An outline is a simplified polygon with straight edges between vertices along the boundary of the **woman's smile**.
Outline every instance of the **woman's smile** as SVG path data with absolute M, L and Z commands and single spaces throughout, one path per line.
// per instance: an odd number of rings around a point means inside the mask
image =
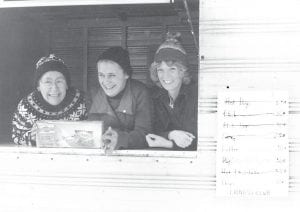
M 174 81 L 172 80 L 164 80 L 162 81 L 166 84 L 170 84 Z
M 115 84 L 111 85 L 111 84 L 108 85 L 102 84 L 104 88 L 104 89 L 109 90 L 113 89 L 113 88 L 117 86 Z
M 57 71 L 48 71 L 41 77 L 38 88 L 42 95 L 45 101 L 52 105 L 57 105 L 61 103 L 65 97 L 66 96 L 67 86 L 65 78 L 63 74 Z
M 48 94 L 49 97 L 58 97 L 62 94 L 59 93 L 55 93 L 57 94 Z
M 101 61 L 103 62 L 98 62 L 97 66 L 98 72 L 98 79 L 100 84 L 107 96 L 113 97 L 120 93 L 125 87 L 126 86 L 126 82 L 129 77 L 124 71 L 121 66 L 119 66 L 116 62 L 110 61 Z

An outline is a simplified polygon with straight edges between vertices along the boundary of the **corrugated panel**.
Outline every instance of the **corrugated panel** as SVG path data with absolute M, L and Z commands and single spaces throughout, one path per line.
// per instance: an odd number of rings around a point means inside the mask
M 295 60 L 299 60 L 298 56 L 300 52 L 299 48 L 300 44 L 300 40 L 294 38 L 300 37 L 300 32 L 294 32 L 286 31 L 282 32 L 278 31 L 274 32 L 261 32 L 257 28 L 255 32 L 249 32 L 237 31 L 233 32 L 213 33 L 204 31 L 202 36 L 200 37 L 201 47 L 201 54 L 206 56 L 207 59 L 245 59 L 255 59 L 259 58 L 270 59 L 274 60 L 277 59 Z M 264 27 L 271 27 L 267 22 Z M 284 24 L 280 26 L 284 29 Z M 260 24 L 259 22 L 252 24 Z M 243 23 L 247 25 L 249 23 Z
M 300 27 L 300 14 L 296 13 L 294 8 L 300 5 L 294 1 L 288 1 L 283 4 L 283 1 L 244 1 L 232 0 L 224 1 L 220 0 L 212 1 L 208 1 L 202 0 L 200 4 L 200 55 L 199 100 L 198 126 L 199 132 L 199 148 L 205 151 L 216 152 L 217 136 L 217 95 L 218 91 L 227 90 L 285 90 L 289 91 L 289 116 L 288 129 L 290 153 L 290 182 L 289 189 L 290 193 L 299 192 L 300 168 L 299 170 L 300 156 L 300 135 L 299 130 L 300 120 L 299 116 L 300 104 L 299 82 L 300 74 L 300 47 L 299 37 Z M 286 10 L 288 7 L 291 11 Z
M 263 0 L 265 1 L 257 0 L 248 0 L 244 1 L 236 0 L 225 0 L 227 1 L 219 0 L 210 1 L 208 0 L 200 0 L 200 20 L 208 20 L 212 21 L 219 20 L 225 20 L 232 21 L 239 20 L 237 21 L 246 20 L 258 20 L 262 22 L 264 21 L 283 22 L 288 22 L 292 20 L 292 22 L 300 22 L 299 12 L 300 2 L 295 0 Z
M 224 68 L 223 71 L 213 72 L 206 72 L 200 73 L 200 79 L 201 83 L 200 92 L 200 96 L 205 98 L 210 97 L 216 97 L 218 91 L 229 89 L 234 90 L 244 90 L 249 89 L 262 90 L 266 89 L 273 90 L 280 90 L 280 89 L 289 91 L 290 101 L 293 102 L 298 102 L 300 97 L 299 92 L 300 86 L 298 80 L 300 76 L 300 72 L 296 72 L 284 70 L 280 71 L 268 72 L 264 72 L 263 69 L 259 69 L 256 71 L 251 72 L 251 70 L 246 72 L 240 67 L 240 72 L 237 70 L 233 72 Z

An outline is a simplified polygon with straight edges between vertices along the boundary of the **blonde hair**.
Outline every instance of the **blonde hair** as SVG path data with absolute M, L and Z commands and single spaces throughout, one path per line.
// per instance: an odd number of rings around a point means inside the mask
M 191 81 L 191 76 L 189 70 L 188 72 L 188 68 L 179 61 L 164 61 L 158 62 L 154 61 L 151 65 L 149 69 L 150 73 L 150 77 L 151 79 L 157 86 L 162 87 L 162 86 L 159 80 L 157 73 L 157 68 L 163 63 L 161 62 L 166 62 L 166 63 L 170 68 L 170 66 L 174 66 L 178 68 L 179 70 L 183 72 L 183 79 L 182 83 L 185 84 L 189 84 Z

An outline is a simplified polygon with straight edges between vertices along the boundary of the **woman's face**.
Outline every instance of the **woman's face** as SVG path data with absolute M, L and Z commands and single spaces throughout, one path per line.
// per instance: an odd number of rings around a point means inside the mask
M 100 84 L 107 96 L 113 97 L 120 93 L 125 87 L 126 86 L 126 82 L 129 77 L 118 64 L 112 61 L 100 61 L 102 62 L 98 62 L 97 66 L 98 70 L 98 79 Z
M 68 89 L 67 85 L 66 80 L 63 74 L 57 71 L 47 71 L 41 78 L 39 82 L 39 86 L 38 89 L 41 93 L 45 101 L 54 106 L 60 104 L 63 100 L 65 98 L 67 89 Z
M 178 90 L 180 89 L 183 79 L 183 73 L 177 66 L 173 65 L 169 65 L 164 61 L 162 61 L 160 65 L 157 68 L 157 72 L 158 78 L 163 88 L 167 90 L 167 91 Z

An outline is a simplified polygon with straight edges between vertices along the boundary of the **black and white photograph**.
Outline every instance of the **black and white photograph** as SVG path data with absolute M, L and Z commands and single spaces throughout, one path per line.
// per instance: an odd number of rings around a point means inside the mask
M 131 0 L 0 0 L 0 161 L 0 199 L 1 211 L 70 211 L 147 212 L 170 211 L 178 212 L 195 211 L 298 211 L 300 192 L 300 86 L 299 82 L 300 74 L 300 2 L 292 0 Z
M 1 79 L 1 129 L 1 158 L 7 162 L 2 170 L 1 185 L 4 199 L 16 199 L 17 205 L 12 201 L 5 201 L 4 207 L 11 211 L 25 210 L 40 211 L 153 211 L 173 209 L 187 209 L 178 200 L 202 187 L 203 179 L 199 178 L 191 184 L 193 176 L 202 176 L 199 162 L 198 113 L 199 41 L 199 1 L 172 1 L 168 0 L 138 1 L 61 1 L 3 1 L 1 3 L 0 13 Z M 208 177 L 209 181 L 213 182 L 213 177 Z M 171 203 L 171 199 L 180 204 Z

